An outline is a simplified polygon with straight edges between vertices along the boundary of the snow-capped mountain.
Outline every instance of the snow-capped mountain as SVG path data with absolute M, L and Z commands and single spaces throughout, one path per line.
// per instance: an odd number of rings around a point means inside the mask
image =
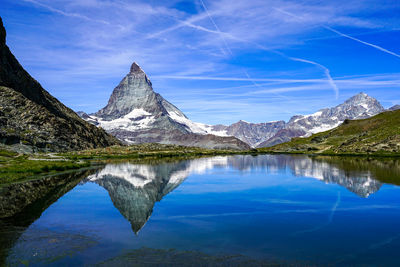
M 250 145 L 250 146 L 255 147 L 266 140 L 274 136 L 279 130 L 283 129 L 285 125 L 285 121 L 280 121 L 261 123 L 251 123 L 241 120 L 237 122 L 228 126 L 222 125 L 216 125 L 212 128 L 217 134 L 221 134 L 230 136 L 234 136 Z
M 391 107 L 387 110 L 389 111 L 393 111 L 398 110 L 400 109 L 400 105 L 395 105 Z
M 364 93 L 359 93 L 336 107 L 322 109 L 313 114 L 307 115 L 297 115 L 292 117 L 287 123 L 283 121 L 278 121 L 263 123 L 251 123 L 241 120 L 228 126 L 220 125 L 208 126 L 216 135 L 234 136 L 253 147 L 265 147 L 289 141 L 294 137 L 308 136 L 320 132 L 332 129 L 338 126 L 346 119 L 358 119 L 367 118 L 379 114 L 385 110 L 377 100 Z
M 210 125 L 194 122 L 189 119 L 176 107 L 153 90 L 151 81 L 138 64 L 133 63 L 129 72 L 114 90 L 106 107 L 93 114 L 77 113 L 87 121 L 101 127 L 118 138 L 128 143 L 145 143 L 150 142 L 196 146 L 208 148 L 222 148 L 245 149 L 252 147 L 265 147 L 289 141 L 294 137 L 308 136 L 312 134 L 332 129 L 338 126 L 347 119 L 361 119 L 370 117 L 385 111 L 378 101 L 364 93 L 359 93 L 336 107 L 322 109 L 313 114 L 293 116 L 288 122 L 280 121 L 261 123 L 249 123 L 242 120 L 229 126 L 221 125 Z
M 364 119 L 379 114 L 385 110 L 377 100 L 364 93 L 359 93 L 341 104 L 333 108 L 327 108 L 320 110 L 314 114 L 302 116 L 295 116 L 291 118 L 286 127 L 302 129 L 309 135 L 331 129 L 337 126 L 347 119 Z
M 378 114 L 385 111 L 382 105 L 375 99 L 364 93 L 359 93 L 344 102 L 344 103 L 332 108 L 328 108 L 322 109 L 313 114 L 307 115 L 297 115 L 292 117 L 282 130 L 278 131 L 274 136 L 259 145 L 258 147 L 265 147 L 289 141 L 294 137 L 307 136 L 332 129 L 340 125 L 347 119 L 353 120 L 354 119 L 364 119 Z
M 87 121 L 101 127 L 108 132 L 120 139 L 128 143 L 145 143 L 152 142 L 168 144 L 173 144 L 211 148 L 249 149 L 248 145 L 242 141 L 221 131 L 214 130 L 212 126 L 193 122 L 186 117 L 179 109 L 165 99 L 159 94 L 153 91 L 152 84 L 149 78 L 137 63 L 133 63 L 128 74 L 124 77 L 120 83 L 113 91 L 107 105 L 102 109 L 95 113 L 90 115 L 80 112 L 78 114 Z

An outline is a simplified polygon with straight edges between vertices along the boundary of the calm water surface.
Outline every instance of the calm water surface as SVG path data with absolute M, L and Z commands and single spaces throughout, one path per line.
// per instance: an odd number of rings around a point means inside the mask
M 394 159 L 376 160 L 361 158 L 313 158 L 306 156 L 272 155 L 256 156 L 237 156 L 206 158 L 165 163 L 144 164 L 128 163 L 109 164 L 82 177 L 74 188 L 64 190 L 58 199 L 43 201 L 19 214 L 17 219 L 5 220 L 0 239 L 3 243 L 1 248 L 5 264 L 13 266 L 40 266 L 44 265 L 65 266 L 98 264 L 109 266 L 124 266 L 128 264 L 163 266 L 192 265 L 229 266 L 240 265 L 259 266 L 272 264 L 315 266 L 400 266 L 400 186 L 400 163 Z

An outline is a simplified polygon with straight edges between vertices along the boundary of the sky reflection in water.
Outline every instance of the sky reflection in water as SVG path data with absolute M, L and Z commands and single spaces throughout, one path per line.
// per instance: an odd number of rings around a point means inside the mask
M 299 262 L 305 264 L 319 264 L 354 265 L 371 264 L 398 265 L 400 260 L 396 257 L 400 244 L 400 234 L 398 227 L 400 220 L 400 189 L 392 182 L 400 179 L 397 160 L 377 160 L 326 158 L 311 158 L 306 156 L 266 155 L 257 157 L 247 156 L 217 157 L 151 165 L 125 163 L 108 165 L 88 177 L 44 211 L 40 218 L 23 231 L 8 253 L 7 263 L 17 263 L 25 260 L 38 264 L 90 264 L 100 262 L 143 247 L 155 249 L 174 249 L 181 251 L 193 250 L 212 255 L 232 255 L 241 254 L 253 259 L 280 262 Z

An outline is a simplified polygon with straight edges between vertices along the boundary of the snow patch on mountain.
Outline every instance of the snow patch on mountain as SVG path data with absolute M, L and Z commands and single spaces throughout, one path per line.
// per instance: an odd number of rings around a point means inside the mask
M 178 113 L 174 110 L 167 110 L 170 118 L 179 123 L 185 125 L 188 129 L 191 132 L 204 135 L 209 134 L 220 136 L 229 136 L 226 131 L 226 130 L 217 131 L 212 128 L 215 126 L 196 122 L 194 122 L 189 119 L 181 113 Z
M 154 121 L 155 121 L 155 117 L 151 115 L 152 114 L 144 110 L 139 108 L 140 109 L 134 109 L 127 114 L 119 118 L 112 120 L 105 120 L 100 117 L 93 115 L 89 115 L 89 119 L 86 120 L 96 122 L 97 125 L 108 131 L 124 128 L 123 129 L 130 131 L 149 128 Z

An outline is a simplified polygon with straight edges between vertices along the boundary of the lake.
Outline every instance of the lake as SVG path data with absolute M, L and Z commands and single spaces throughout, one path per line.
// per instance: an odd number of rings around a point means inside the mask
M 400 266 L 400 186 L 400 162 L 395 159 L 381 159 L 277 155 L 205 157 L 180 161 L 176 160 L 160 161 L 144 164 L 130 162 L 110 163 L 95 169 L 70 173 L 47 191 L 39 193 L 34 190 L 39 185 L 24 185 L 0 191 L 3 196 L 3 212 L 15 213 L 12 217 L 0 220 L 1 260 L 8 266 L 73 266 L 80 265 L 123 266 L 135 264 L 141 266 L 272 266 L 279 265 L 292 266 Z M 31 197 L 36 200 L 26 205 L 25 197 Z

